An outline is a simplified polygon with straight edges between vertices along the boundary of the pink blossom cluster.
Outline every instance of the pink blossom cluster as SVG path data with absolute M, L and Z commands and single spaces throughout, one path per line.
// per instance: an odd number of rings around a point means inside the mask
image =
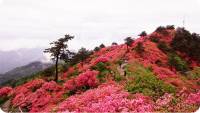
M 5 86 L 7 87 L 2 87 L 0 90 L 0 97 L 8 96 L 8 94 L 13 90 L 11 89 L 13 88 L 9 87 Z
M 147 41 L 143 43 L 143 45 L 145 48 L 145 52 L 143 56 L 144 61 L 145 60 L 147 60 L 152 64 L 153 64 L 158 60 L 163 61 L 161 62 L 165 64 L 167 61 L 167 55 L 164 53 L 159 49 L 158 48 L 156 44 L 150 41 Z
M 46 82 L 42 85 L 42 89 L 44 89 L 48 91 L 59 91 L 61 89 L 61 85 L 60 87 L 55 81 L 49 81 L 51 82 Z
M 96 64 L 100 62 L 103 62 L 104 63 L 109 61 L 109 58 L 107 57 L 99 57 L 95 60 L 94 64 Z
M 190 93 L 187 98 L 185 102 L 189 104 L 200 104 L 200 91 L 196 93 Z
M 67 81 L 64 85 L 67 90 L 76 90 L 74 89 L 79 88 L 85 86 L 93 87 L 97 86 L 98 82 L 99 82 L 97 78 L 96 78 L 99 72 L 97 71 L 96 71 L 92 70 L 94 71 L 88 70 L 86 72 L 82 73 L 76 77 L 71 79 Z
M 30 81 L 22 85 L 18 86 L 15 88 L 14 87 L 14 91 L 13 94 L 16 95 L 21 93 L 25 94 L 29 92 L 32 92 L 32 90 L 35 90 L 41 87 L 43 83 L 44 85 L 45 81 L 41 79 L 36 79 L 31 81 Z
M 173 98 L 172 94 L 165 93 L 165 94 L 156 101 L 156 104 L 159 106 L 164 106 L 170 103 L 170 102 Z
M 62 100 L 64 92 L 63 88 L 57 84 L 57 83 L 53 81 L 47 82 L 44 81 L 39 79 L 40 80 L 35 79 L 37 80 L 31 81 L 21 86 L 16 87 L 14 91 L 13 92 L 14 96 L 13 94 L 12 105 L 15 107 L 25 108 L 27 109 L 31 112 L 38 112 L 51 110 L 51 107 L 55 105 L 60 101 Z M 34 92 L 32 88 L 35 88 L 36 85 L 37 87 Z
M 167 68 L 155 66 L 154 64 L 153 68 L 153 72 L 157 75 L 159 75 L 157 76 L 161 79 L 166 78 L 176 77 L 177 76 L 174 72 Z
M 59 104 L 58 109 L 58 111 L 65 111 L 88 112 L 122 112 L 122 111 L 126 112 L 130 111 L 137 112 L 142 112 L 153 111 L 154 107 L 152 101 L 148 98 L 140 94 L 138 94 L 134 95 L 134 98 L 130 99 L 127 98 L 130 96 L 128 92 L 125 91 L 124 92 L 122 87 L 113 83 L 106 83 L 108 84 L 103 84 L 99 86 L 99 87 L 95 89 L 91 89 L 79 95 L 74 95 L 68 98 L 63 102 Z

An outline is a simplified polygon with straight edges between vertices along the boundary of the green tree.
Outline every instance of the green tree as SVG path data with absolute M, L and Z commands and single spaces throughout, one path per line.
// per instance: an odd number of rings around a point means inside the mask
M 105 46 L 106 45 L 102 44 L 98 47 L 103 48 L 105 48 Z
M 125 43 L 127 46 L 127 53 L 129 51 L 129 47 L 131 47 L 131 46 L 134 41 L 131 37 L 128 37 L 124 39 Z
M 45 53 L 50 53 L 51 56 L 53 61 L 55 61 L 55 72 L 56 70 L 55 81 L 59 80 L 58 79 L 58 60 L 63 58 L 60 56 L 67 53 L 65 52 L 69 52 L 67 42 L 72 39 L 74 38 L 74 36 L 66 35 L 64 36 L 66 37 L 58 39 L 57 41 L 53 41 L 53 42 L 49 44 L 52 45 L 51 47 L 44 50 Z
M 87 49 L 82 47 L 82 48 L 78 50 L 78 52 L 73 55 L 75 56 L 73 56 L 71 61 L 71 65 L 77 64 L 79 62 L 83 62 L 81 64 L 83 65 L 84 60 L 88 58 L 91 54 L 92 52 L 88 50 Z
M 94 51 L 96 51 L 96 52 L 100 50 L 100 48 L 98 47 L 96 47 L 95 46 Z
M 119 45 L 115 42 L 112 43 L 113 46 L 117 45 Z
M 141 32 L 138 36 L 143 36 L 141 37 L 147 36 L 147 33 L 145 31 Z

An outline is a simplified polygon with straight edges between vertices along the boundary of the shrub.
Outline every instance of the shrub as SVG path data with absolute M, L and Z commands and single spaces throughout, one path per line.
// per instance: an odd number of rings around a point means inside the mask
M 115 74 L 114 78 L 116 82 L 117 81 L 118 82 L 122 80 L 122 76 L 118 74 Z
M 158 43 L 157 47 L 162 51 L 165 53 L 171 52 L 172 51 L 168 45 L 167 46 L 166 42 L 162 41 Z
M 199 61 L 200 62 L 200 36 L 198 34 L 194 33 L 191 34 L 191 33 L 183 28 L 178 28 L 176 31 L 175 37 L 173 39 L 171 43 L 172 48 L 181 52 L 183 52 L 187 54 L 189 56 Z
M 134 77 L 134 81 L 129 81 L 127 84 L 126 88 L 129 92 L 134 93 L 144 93 L 142 94 L 150 96 L 155 99 L 161 96 L 165 93 L 175 93 L 175 89 L 172 85 L 164 83 L 163 81 L 158 79 L 149 69 L 147 69 L 140 65 L 130 65 L 131 67 L 134 66 L 134 70 L 129 70 L 127 71 L 131 71 L 130 75 Z
M 8 95 L 12 90 L 12 88 L 10 87 L 4 87 L 0 89 L 0 97 L 3 97 Z
M 77 112 L 132 112 L 149 112 L 153 111 L 154 107 L 152 100 L 140 94 L 133 95 L 134 97 L 133 99 L 129 99 L 129 93 L 125 91 L 123 91 L 122 87 L 113 83 L 106 83 L 108 84 L 103 84 L 99 86 L 99 87 L 95 89 L 91 89 L 79 95 L 75 95 L 71 96 L 68 98 L 63 102 L 59 104 L 58 108 L 58 112 L 62 111 Z
M 178 55 L 174 54 L 170 54 L 168 59 L 168 63 L 171 67 L 175 67 L 177 71 L 186 72 L 188 70 L 188 66 L 187 62 L 180 58 Z
M 168 35 L 168 33 L 165 27 L 161 26 L 159 26 L 155 31 L 155 32 L 160 33 L 164 35 Z
M 168 25 L 167 24 L 166 29 L 173 30 L 175 29 L 174 25 Z
M 143 36 L 141 37 L 147 36 L 147 33 L 145 31 L 141 32 L 138 36 Z
M 97 71 L 91 71 L 89 70 L 85 72 L 78 75 L 78 76 L 67 81 L 64 85 L 67 90 L 73 90 L 80 89 L 84 87 L 93 87 L 97 86 L 98 82 L 97 76 L 99 72 Z
M 145 51 L 144 48 L 143 44 L 144 43 L 140 42 L 136 44 L 138 45 L 135 47 L 135 51 L 140 54 L 141 54 Z
M 95 60 L 94 65 L 95 65 L 101 62 L 104 63 L 109 61 L 109 58 L 107 57 L 99 57 Z
M 193 70 L 188 72 L 186 76 L 187 76 L 188 79 L 195 79 L 195 80 L 200 78 L 200 67 L 194 67 L 194 69 Z
M 151 35 L 150 38 L 151 41 L 157 43 L 160 41 L 160 38 L 153 35 Z

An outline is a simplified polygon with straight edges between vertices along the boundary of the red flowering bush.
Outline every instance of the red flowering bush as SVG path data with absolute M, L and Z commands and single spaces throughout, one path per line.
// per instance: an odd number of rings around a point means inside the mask
M 12 90 L 12 88 L 10 87 L 4 87 L 0 89 L 0 97 L 7 96 Z
M 100 62 L 103 62 L 104 63 L 109 61 L 109 58 L 107 57 L 99 57 L 95 60 L 94 65 Z
M 23 85 L 25 87 L 29 89 L 38 88 L 45 82 L 43 79 L 37 79 L 33 80 Z
M 57 91 L 61 89 L 61 87 L 54 81 L 49 81 L 51 82 L 46 82 L 42 85 L 42 89 L 44 89 L 48 91 Z
M 71 90 L 75 90 L 76 88 L 80 88 L 84 86 L 94 87 L 97 86 L 98 82 L 98 79 L 95 77 L 97 76 L 99 72 L 97 71 L 93 71 L 87 70 L 87 71 L 79 75 L 75 78 L 73 78 L 67 81 L 64 86 L 65 86 L 66 89 Z
M 155 66 L 153 66 L 153 71 L 157 76 L 158 74 L 158 76 L 160 79 L 172 77 L 176 77 L 177 75 L 173 72 L 167 68 Z
M 108 83 L 110 84 L 105 84 L 101 85 L 96 89 L 92 89 L 87 91 L 82 94 L 78 95 L 74 95 L 68 98 L 58 106 L 58 111 L 67 111 L 86 112 L 116 112 L 129 111 L 140 112 L 151 111 L 153 110 L 153 106 L 152 101 L 145 97 L 141 95 L 135 95 L 135 98 L 133 99 L 128 99 L 129 94 L 128 93 L 128 92 L 123 91 L 123 88 L 113 83 Z
M 196 93 L 190 93 L 185 102 L 189 104 L 200 104 L 200 91 Z

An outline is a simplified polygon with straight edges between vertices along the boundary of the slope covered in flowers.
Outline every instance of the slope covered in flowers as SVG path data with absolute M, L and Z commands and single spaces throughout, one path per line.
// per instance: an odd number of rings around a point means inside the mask
M 81 62 L 75 65 L 70 67 L 62 73 L 60 73 L 59 80 L 63 82 L 55 82 L 45 78 L 35 79 L 16 87 L 4 87 L 0 88 L 1 106 L 5 106 L 5 103 L 9 103 L 9 111 L 14 112 L 18 112 L 22 111 L 27 112 L 151 112 L 155 111 L 184 112 L 192 112 L 197 110 L 200 105 L 200 64 L 197 60 L 193 59 L 178 51 L 173 51 L 170 44 L 175 36 L 176 30 L 172 29 L 167 29 L 164 33 L 156 31 L 149 35 L 140 37 L 133 42 L 132 45 L 127 48 L 127 44 L 115 45 L 102 48 L 98 51 L 94 52 L 85 62 Z M 169 64 L 170 54 L 175 54 L 177 58 L 172 60 L 177 62 L 178 67 L 174 67 Z M 188 70 L 185 72 L 178 69 L 184 69 L 184 62 L 188 62 Z M 141 42 L 143 47 L 139 48 L 142 51 L 138 51 L 138 46 Z

